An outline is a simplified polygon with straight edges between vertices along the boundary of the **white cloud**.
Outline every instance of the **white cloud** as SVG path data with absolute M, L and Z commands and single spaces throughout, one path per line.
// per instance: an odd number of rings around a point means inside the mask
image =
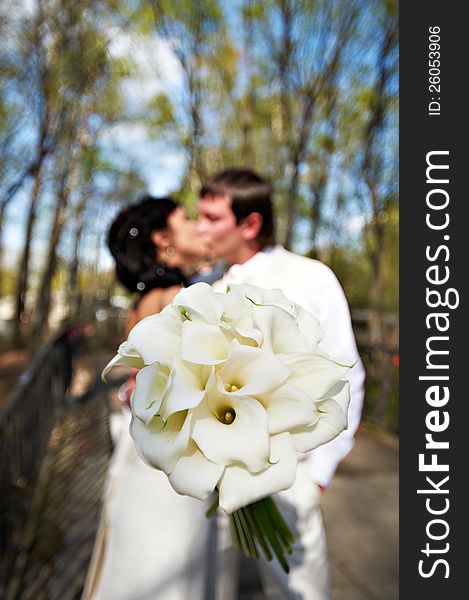
M 146 181 L 150 192 L 157 195 L 162 195 L 178 190 L 187 162 L 184 152 L 177 147 L 151 137 L 150 131 L 143 122 L 137 123 L 120 123 L 109 129 L 101 138 L 101 142 L 109 157 L 117 165 L 127 166 L 131 164 L 136 166 Z
M 18 24 L 26 17 L 31 17 L 35 15 L 37 11 L 37 4 L 36 0 L 3 0 L 0 13 L 8 19 L 9 24 L 13 23 Z
M 149 138 L 148 128 L 144 123 L 140 122 L 135 123 L 127 122 L 119 123 L 103 131 L 100 137 L 100 139 L 106 146 L 112 144 L 127 150 L 131 150 L 137 145 L 143 144 L 147 142 Z
M 131 63 L 132 75 L 123 80 L 122 91 L 129 106 L 138 109 L 161 92 L 176 94 L 181 91 L 183 80 L 182 68 L 169 43 L 155 34 L 145 36 L 132 31 L 124 31 L 113 27 L 110 31 L 109 53 L 112 57 L 125 59 Z
M 351 234 L 354 235 L 361 233 L 366 222 L 366 219 L 364 215 L 354 215 L 345 220 L 344 226 L 345 230 Z

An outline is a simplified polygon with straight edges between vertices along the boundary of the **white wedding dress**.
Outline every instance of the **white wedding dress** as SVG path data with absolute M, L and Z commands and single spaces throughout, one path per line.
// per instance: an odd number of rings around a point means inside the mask
M 203 600 L 207 597 L 210 533 L 210 520 L 204 516 L 209 504 L 187 497 L 178 495 L 171 487 L 165 474 L 149 467 L 138 457 L 128 430 L 130 411 L 125 408 L 123 414 L 114 419 L 111 426 L 117 439 L 109 470 L 100 525 L 82 600 L 188 600 Z

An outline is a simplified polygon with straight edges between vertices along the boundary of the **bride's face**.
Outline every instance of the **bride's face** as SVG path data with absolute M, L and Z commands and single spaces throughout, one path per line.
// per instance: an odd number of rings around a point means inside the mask
M 183 207 L 178 207 L 169 216 L 167 222 L 167 233 L 168 245 L 174 249 L 173 254 L 167 257 L 172 259 L 174 266 L 184 266 L 188 263 L 197 261 L 206 257 L 207 253 L 207 245 L 205 240 L 196 232 L 196 222 L 190 219 Z

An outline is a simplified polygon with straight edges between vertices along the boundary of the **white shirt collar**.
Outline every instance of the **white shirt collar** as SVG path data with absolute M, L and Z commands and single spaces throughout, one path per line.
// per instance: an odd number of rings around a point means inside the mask
M 257 271 L 261 268 L 265 261 L 270 259 L 272 253 L 276 247 L 272 246 L 268 246 L 259 251 L 248 260 L 241 264 L 235 264 L 231 266 L 228 272 L 232 275 L 235 276 L 242 273 L 245 274 L 251 272 Z

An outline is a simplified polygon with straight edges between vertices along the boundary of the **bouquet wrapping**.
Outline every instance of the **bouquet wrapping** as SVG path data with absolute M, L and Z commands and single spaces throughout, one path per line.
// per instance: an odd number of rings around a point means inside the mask
M 331 440 L 346 428 L 350 391 L 345 375 L 350 367 L 336 362 L 319 347 L 322 334 L 317 318 L 288 300 L 280 290 L 267 290 L 251 285 L 231 285 L 225 294 L 216 292 L 207 284 L 199 283 L 180 291 L 161 313 L 145 318 L 136 325 L 103 372 L 103 378 L 114 365 L 125 365 L 139 369 L 131 401 L 132 417 L 130 432 L 139 455 L 148 465 L 165 472 L 175 492 L 204 500 L 216 489 L 218 506 L 229 515 L 233 542 L 249 556 L 257 558 L 261 550 L 269 560 L 275 555 L 286 571 L 285 552 L 290 552 L 294 538 L 270 496 L 292 486 L 296 476 L 298 453 L 305 453 Z

